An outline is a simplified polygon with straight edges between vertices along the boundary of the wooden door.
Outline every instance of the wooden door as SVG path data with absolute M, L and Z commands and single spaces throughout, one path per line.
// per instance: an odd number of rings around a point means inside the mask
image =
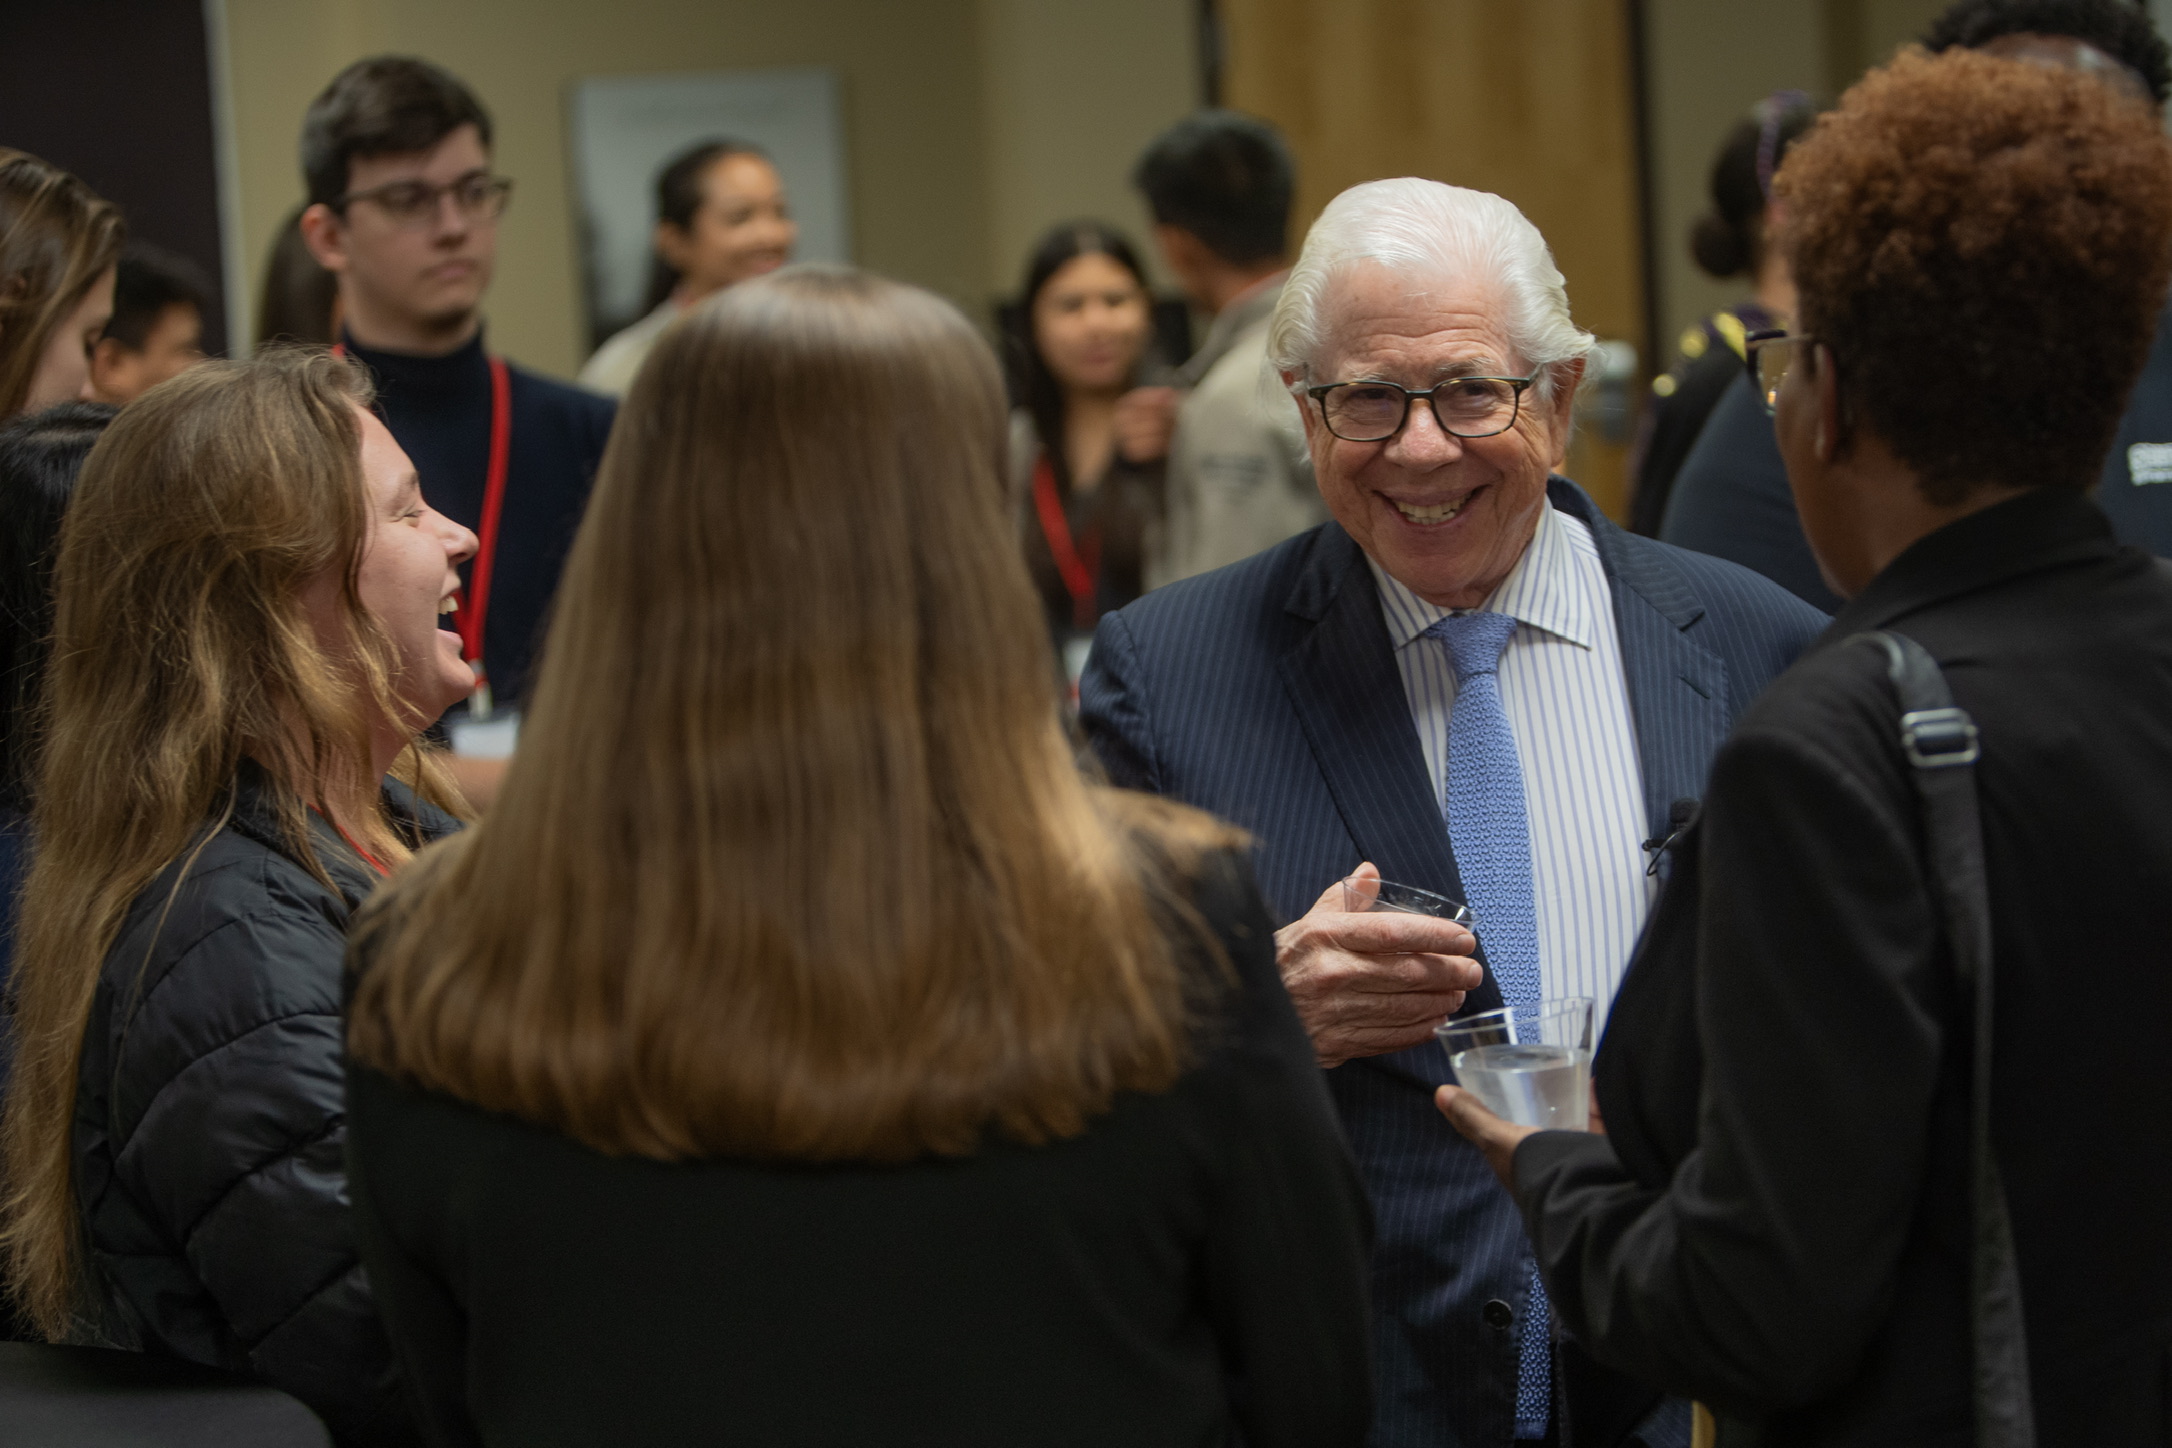
M 1217 0 L 1225 40 L 1223 103 L 1271 120 L 1285 132 L 1298 159 L 1299 187 L 1293 236 L 1300 236 L 1327 201 L 1354 183 L 1411 174 L 1500 194 L 1515 203 L 1544 234 L 1565 277 L 1574 319 L 1602 338 L 1632 341 L 1649 369 L 1652 351 L 1643 333 L 1644 309 L 1629 16 L 1626 0 Z M 1594 425 L 1580 425 L 1567 470 L 1612 516 L 1624 516 L 1627 437 L 1608 442 Z

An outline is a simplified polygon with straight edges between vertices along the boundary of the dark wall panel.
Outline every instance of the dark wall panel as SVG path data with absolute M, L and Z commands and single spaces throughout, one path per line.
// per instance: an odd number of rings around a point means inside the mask
M 202 0 L 0 0 L 0 144 L 31 152 L 71 171 L 126 211 L 131 235 L 181 254 L 200 266 L 212 288 L 205 328 L 206 349 L 216 354 L 227 348 L 212 94 Z

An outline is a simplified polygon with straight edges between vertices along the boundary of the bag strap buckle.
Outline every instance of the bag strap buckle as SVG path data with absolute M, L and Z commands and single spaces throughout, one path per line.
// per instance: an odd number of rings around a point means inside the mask
M 1967 712 L 1956 707 L 1905 712 L 1900 719 L 1903 748 L 1910 763 L 1920 769 L 1957 767 L 1973 764 L 1980 756 L 1978 729 Z

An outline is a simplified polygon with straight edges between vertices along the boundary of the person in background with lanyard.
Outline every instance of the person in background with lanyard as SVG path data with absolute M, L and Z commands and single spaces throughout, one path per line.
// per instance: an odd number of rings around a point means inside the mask
M 1166 364 L 1151 358 L 1152 302 L 1136 251 L 1120 233 L 1097 221 L 1061 224 L 1045 235 L 1031 256 L 1020 301 L 1003 316 L 1013 401 L 1009 476 L 1016 494 L 1026 558 L 1074 701 L 1094 628 L 1102 615 L 1140 596 L 1144 535 L 1159 506 L 1160 463 L 1135 463 L 1121 454 L 1115 421 L 1118 399 L 1149 370 L 1166 371 Z
M 310 201 L 299 223 L 311 253 L 337 277 L 344 323 L 338 345 L 375 374 L 379 414 L 417 466 L 426 491 L 447 516 L 479 534 L 479 551 L 466 573 L 455 621 L 477 681 L 472 698 L 446 718 L 460 782 L 478 808 L 488 803 L 510 750 L 542 624 L 616 412 L 613 401 L 515 367 L 486 351 L 479 307 L 494 267 L 497 227 L 513 183 L 491 172 L 492 120 L 459 79 L 419 58 L 378 57 L 355 62 L 334 78 L 306 112 L 300 150 Z

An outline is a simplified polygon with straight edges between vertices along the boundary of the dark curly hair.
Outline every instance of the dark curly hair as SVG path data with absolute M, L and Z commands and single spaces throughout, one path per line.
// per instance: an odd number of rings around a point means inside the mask
M 1958 48 L 1934 57 L 1914 48 L 1861 80 L 1791 153 L 1775 184 L 1790 213 L 1783 241 L 1800 293 L 1801 327 L 1831 348 L 1851 415 L 1874 430 L 1914 472 L 1934 503 L 1957 503 L 1983 485 L 2090 487 L 2148 350 L 2172 265 L 2172 146 L 2148 108 L 2081 72 L 2012 61 Z
M 2172 90 L 2172 57 L 2145 10 L 2125 0 L 1958 0 L 1935 20 L 1923 36 L 1923 46 L 1936 53 L 1955 48 L 1977 48 L 2009 34 L 2039 34 L 2080 40 L 2116 60 L 2134 72 L 2160 107 Z

